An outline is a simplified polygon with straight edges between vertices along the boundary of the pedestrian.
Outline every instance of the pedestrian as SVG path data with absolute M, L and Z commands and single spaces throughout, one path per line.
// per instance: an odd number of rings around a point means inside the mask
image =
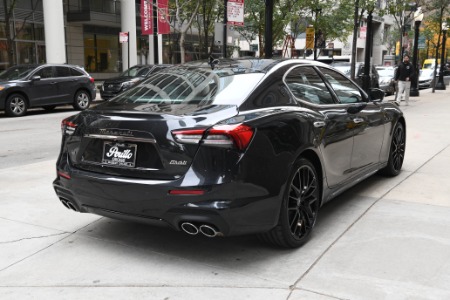
M 395 76 L 395 81 L 398 82 L 397 95 L 396 93 L 395 104 L 400 105 L 402 93 L 405 93 L 405 99 L 406 105 L 409 105 L 409 98 L 411 83 L 411 79 L 415 74 L 414 66 L 409 62 L 409 55 L 404 55 L 403 62 L 400 63 L 397 69 Z

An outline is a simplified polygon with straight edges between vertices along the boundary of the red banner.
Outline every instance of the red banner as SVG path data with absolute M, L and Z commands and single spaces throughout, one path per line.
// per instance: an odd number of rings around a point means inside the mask
M 158 14 L 158 18 L 157 29 L 159 34 L 169 34 L 170 32 L 170 21 L 169 17 L 168 0 L 157 0 Z
M 141 11 L 141 25 L 142 35 L 149 35 L 153 34 L 153 15 L 152 4 L 152 0 L 141 0 L 140 13 Z

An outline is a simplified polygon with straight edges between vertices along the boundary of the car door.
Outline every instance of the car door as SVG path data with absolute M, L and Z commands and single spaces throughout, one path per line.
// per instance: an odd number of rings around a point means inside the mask
M 345 106 L 336 102 L 332 94 L 324 81 L 313 67 L 309 66 L 301 66 L 293 69 L 288 72 L 285 78 L 285 82 L 292 93 L 298 100 L 302 102 L 302 106 L 310 107 L 312 112 L 318 112 L 310 114 L 317 137 L 320 144 L 319 148 L 321 153 L 328 186 L 333 187 L 348 179 L 350 175 L 352 150 L 353 146 L 353 135 L 352 120 L 347 113 Z
M 347 115 L 352 120 L 348 125 L 352 127 L 354 139 L 353 143 L 350 172 L 352 177 L 359 173 L 369 169 L 379 163 L 381 149 L 383 145 L 383 140 L 386 124 L 388 120 L 381 106 L 377 103 L 368 100 L 366 95 L 352 82 L 347 78 L 336 72 L 327 68 L 320 68 L 335 92 L 339 100 L 346 108 Z
M 58 97 L 55 104 L 68 103 L 73 103 L 74 97 L 78 84 L 77 77 L 71 75 L 71 68 L 67 66 L 55 66 L 55 79 L 57 83 L 57 91 Z
M 29 91 L 28 93 L 31 106 L 41 106 L 53 104 L 53 103 L 57 97 L 57 88 L 56 81 L 53 75 L 53 66 L 44 66 L 32 74 L 30 74 L 30 78 L 31 82 Z M 32 79 L 36 76 L 39 76 L 39 79 Z

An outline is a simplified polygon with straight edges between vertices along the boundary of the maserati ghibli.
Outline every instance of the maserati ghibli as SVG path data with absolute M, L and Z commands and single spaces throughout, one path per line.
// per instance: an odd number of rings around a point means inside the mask
M 377 172 L 391 177 L 400 173 L 404 159 L 406 140 L 406 123 L 402 111 L 396 106 L 383 100 L 384 92 L 373 88 L 367 93 L 342 73 L 323 63 L 298 59 L 280 60 L 250 58 L 193 62 L 168 68 L 152 75 L 134 87 L 105 102 L 62 120 L 62 146 L 57 162 L 57 177 L 52 184 L 62 205 L 75 211 L 168 227 L 194 235 L 200 234 L 208 237 L 256 234 L 264 240 L 280 247 L 295 248 L 305 243 L 311 235 L 321 206 L 347 189 Z

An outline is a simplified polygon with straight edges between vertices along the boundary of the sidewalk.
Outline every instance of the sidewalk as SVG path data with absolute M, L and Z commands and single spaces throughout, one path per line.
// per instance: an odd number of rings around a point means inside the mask
M 241 299 L 273 300 L 400 299 L 450 299 L 450 133 L 450 88 L 444 91 L 420 90 L 420 97 L 410 97 L 410 106 L 401 106 L 407 120 L 407 136 L 406 155 L 403 170 L 399 176 L 390 178 L 375 175 L 340 196 L 323 207 L 311 240 L 299 250 L 282 250 L 268 246 L 252 236 L 210 239 L 200 236 L 191 237 L 184 233 L 69 211 L 60 204 L 51 187 L 55 174 L 54 160 L 0 170 L 0 299 L 123 299 L 218 300 Z M 392 95 L 384 101 L 393 101 Z

